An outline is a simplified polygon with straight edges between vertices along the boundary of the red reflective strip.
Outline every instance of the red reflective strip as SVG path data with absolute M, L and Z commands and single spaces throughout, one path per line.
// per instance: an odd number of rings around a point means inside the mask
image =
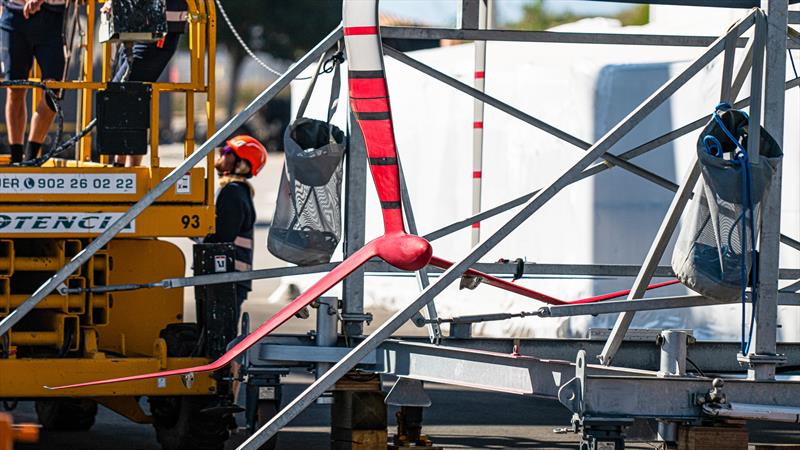
M 384 112 L 389 111 L 389 104 L 388 99 L 384 98 L 377 98 L 373 99 L 351 99 L 351 106 L 354 112 Z
M 473 229 L 479 229 L 480 227 L 480 222 L 476 222 L 478 223 L 473 223 L 472 226 Z
M 485 77 L 485 72 L 483 71 L 476 71 L 474 74 L 475 78 L 477 79 L 481 79 Z
M 344 36 L 365 35 L 376 35 L 378 32 L 377 27 L 373 26 L 359 26 L 355 27 L 344 27 Z
M 350 90 L 350 94 L 354 101 L 359 98 L 367 98 L 388 97 L 385 79 L 381 77 L 382 78 L 351 78 L 348 82 Z
M 480 171 L 473 171 L 473 178 L 478 179 L 482 178 L 482 172 Z
M 483 122 L 473 122 L 473 128 L 476 129 L 482 129 L 483 127 Z

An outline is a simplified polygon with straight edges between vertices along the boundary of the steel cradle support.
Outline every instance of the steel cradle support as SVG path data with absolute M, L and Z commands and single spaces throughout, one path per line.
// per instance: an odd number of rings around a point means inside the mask
M 267 441 L 316 400 L 320 395 L 333 386 L 338 379 L 349 371 L 365 356 L 374 350 L 394 333 L 418 311 L 432 300 L 471 266 L 568 185 L 585 169 L 608 150 L 724 50 L 726 40 L 739 35 L 752 25 L 755 12 L 751 12 L 746 18 L 736 23 L 727 34 L 719 38 L 684 70 L 660 88 L 605 135 L 585 153 L 576 160 L 563 172 L 557 175 L 536 195 L 532 198 L 506 223 L 484 241 L 470 251 L 468 255 L 455 264 L 404 308 L 396 313 L 357 346 L 351 352 L 305 390 L 243 444 L 241 449 L 255 449 Z

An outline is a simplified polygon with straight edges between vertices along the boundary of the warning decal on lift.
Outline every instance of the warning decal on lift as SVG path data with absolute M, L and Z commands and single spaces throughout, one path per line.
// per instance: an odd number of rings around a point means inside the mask
M 225 255 L 215 255 L 214 258 L 214 264 L 215 272 L 219 273 L 220 272 L 227 272 L 227 259 Z
M 110 173 L 106 174 L 94 173 L 0 173 L 0 194 L 136 194 L 136 175 L 132 173 Z
M 0 234 L 17 233 L 99 233 L 105 230 L 116 220 L 125 213 L 43 212 L 26 212 L 12 213 L 0 212 Z M 123 233 L 135 233 L 135 221 L 132 222 L 120 232 Z
M 191 194 L 191 175 L 188 174 L 183 176 L 179 179 L 175 185 L 175 189 L 177 194 Z

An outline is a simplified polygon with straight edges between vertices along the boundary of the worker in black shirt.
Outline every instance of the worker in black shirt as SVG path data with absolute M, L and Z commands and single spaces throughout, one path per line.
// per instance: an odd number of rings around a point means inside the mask
M 35 58 L 42 70 L 42 80 L 61 80 L 64 75 L 65 58 L 63 48 L 64 44 L 62 30 L 65 8 L 65 0 L 2 0 L 3 11 L 0 17 L 0 39 L 8 48 L 1 54 L 3 70 L 9 80 L 27 80 Z M 55 106 L 49 96 L 43 96 L 38 104 L 34 105 L 27 145 L 23 147 L 24 135 L 27 121 L 26 88 L 8 88 L 5 109 L 5 116 L 12 163 L 21 162 L 24 156 L 26 160 L 38 157 L 43 142 L 55 116 Z
M 266 148 L 252 136 L 240 135 L 230 139 L 220 151 L 215 161 L 215 167 L 219 176 L 220 187 L 216 199 L 216 222 L 215 233 L 209 235 L 204 239 L 204 243 L 233 243 L 236 251 L 235 271 L 248 271 L 252 269 L 254 227 L 256 219 L 256 214 L 252 198 L 254 191 L 247 179 L 257 175 L 265 165 L 267 157 Z M 237 283 L 237 318 L 241 313 L 241 305 L 246 299 L 251 287 L 251 281 L 242 281 Z
M 124 81 L 147 82 L 153 83 L 158 81 L 162 73 L 169 63 L 177 50 L 181 35 L 185 33 L 188 26 L 188 6 L 186 0 L 166 0 L 167 33 L 161 40 L 150 42 L 135 42 L 131 49 L 131 61 L 126 57 L 124 46 L 120 45 L 115 61 L 116 67 L 111 81 L 116 82 Z M 118 155 L 114 165 L 131 167 L 141 165 L 142 155 Z M 112 2 L 108 0 L 100 11 L 104 14 L 112 14 Z

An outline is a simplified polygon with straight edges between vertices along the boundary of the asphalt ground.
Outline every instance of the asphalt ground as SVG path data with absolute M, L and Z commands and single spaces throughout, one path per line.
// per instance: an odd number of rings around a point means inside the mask
M 425 384 L 433 405 L 425 411 L 423 432 L 431 438 L 435 445 L 448 449 L 577 449 L 578 436 L 571 433 L 555 433 L 554 429 L 568 427 L 572 414 L 555 401 L 465 389 L 436 384 Z M 152 426 L 135 424 L 101 406 L 95 425 L 88 432 L 42 432 L 39 444 L 17 445 L 16 450 L 160 450 Z M 330 434 L 330 406 L 314 404 L 278 434 L 278 450 L 317 449 L 329 449 L 331 445 Z M 751 442 L 769 442 L 787 444 L 800 443 L 797 426 L 763 426 L 751 428 Z M 312 380 L 307 374 L 291 374 L 285 380 L 284 394 L 287 401 L 299 394 Z M 32 402 L 22 402 L 14 412 L 16 422 L 36 422 L 36 417 Z M 247 437 L 240 431 L 229 440 L 226 449 L 234 449 Z M 628 443 L 626 448 L 637 449 L 661 448 L 658 443 Z M 395 408 L 389 408 L 389 434 L 396 433 Z M 385 383 L 384 391 L 391 385 Z

